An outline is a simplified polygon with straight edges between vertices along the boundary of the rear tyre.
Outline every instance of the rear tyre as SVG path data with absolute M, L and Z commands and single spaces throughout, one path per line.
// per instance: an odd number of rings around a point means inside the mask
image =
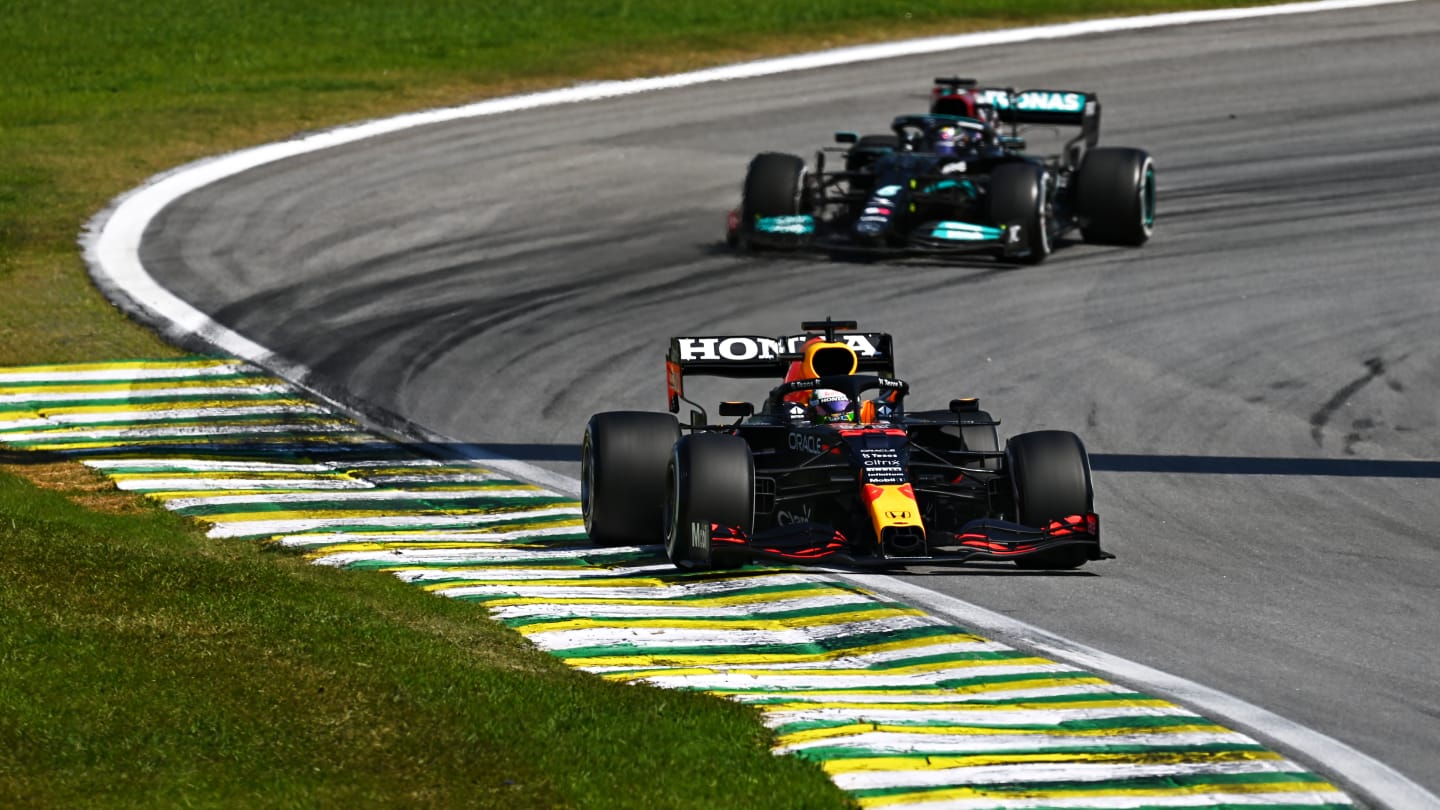
M 1075 434 L 1065 431 L 1038 431 L 1012 437 L 1006 447 L 1006 462 L 1012 486 L 1017 522 L 1029 527 L 1044 527 L 1052 520 L 1093 512 L 1093 492 L 1089 462 L 1083 444 Z M 1059 548 L 1016 560 L 1018 567 L 1031 569 L 1062 570 L 1077 568 L 1089 559 L 1089 549 L 1075 546 Z
M 598 546 L 662 543 L 664 535 L 663 505 L 666 494 L 667 465 L 673 446 L 680 437 L 679 425 L 671 414 L 643 412 L 608 412 L 593 415 L 586 427 L 582 444 L 581 505 L 586 531 Z
M 994 169 L 989 179 L 989 204 L 991 221 L 997 224 L 1021 225 L 1021 236 L 1028 252 L 1014 259 L 1024 264 L 1037 265 L 1044 261 L 1051 253 L 1050 226 L 1046 190 L 1045 169 L 1029 163 L 1004 163 Z
M 740 567 L 749 562 L 749 554 L 743 550 L 711 547 L 711 524 L 736 528 L 747 538 L 753 529 L 754 507 L 754 465 L 749 446 L 738 436 L 720 434 L 696 433 L 683 438 L 675 444 L 669 463 L 664 526 L 667 558 L 678 567 L 693 569 L 722 569 Z
M 1084 239 L 1091 243 L 1139 246 L 1147 242 L 1153 232 L 1155 213 L 1155 164 L 1146 151 L 1130 148 L 1108 147 L 1094 149 L 1087 155 L 1076 176 L 1076 211 L 1089 223 L 1081 228 Z

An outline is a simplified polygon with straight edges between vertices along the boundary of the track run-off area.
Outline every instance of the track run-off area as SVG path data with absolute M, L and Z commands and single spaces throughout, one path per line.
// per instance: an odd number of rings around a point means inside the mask
M 185 167 L 125 197 L 93 223 L 86 254 L 108 294 L 181 340 L 202 340 L 384 424 L 491 459 L 481 470 L 436 460 L 446 495 L 391 483 L 393 453 L 239 459 L 283 476 L 363 482 L 352 495 L 322 498 L 304 484 L 278 502 L 266 486 L 156 495 L 217 527 L 245 523 L 256 537 L 324 536 L 305 551 L 333 564 L 401 568 L 425 587 L 479 599 L 542 646 L 609 676 L 764 695 L 783 750 L 811 752 L 868 805 L 933 800 L 957 806 L 1180 806 L 1345 803 L 1311 769 L 1369 804 L 1436 807 L 1440 590 L 1432 582 L 1440 504 L 1435 491 L 1440 286 L 1434 281 L 1439 93 L 1440 10 L 1433 2 L 1222 15 L 1130 31 L 1120 22 L 973 37 L 802 61 L 783 71 L 759 67 L 542 94 L 330 132 Z M 900 372 L 923 398 L 973 394 L 1005 421 L 1002 434 L 1053 427 L 1079 432 L 1096 462 L 1098 504 L 1117 560 L 1050 577 L 991 567 L 860 580 L 782 571 L 774 593 L 744 577 L 730 590 L 677 575 L 641 548 L 617 556 L 584 546 L 570 501 L 579 432 L 591 411 L 662 406 L 661 351 L 672 333 L 780 333 L 826 313 L 896 334 Z M 718 240 L 749 155 L 769 148 L 805 154 L 838 129 L 882 129 L 890 116 L 923 107 L 930 77 L 959 72 L 1018 86 L 1070 86 L 1096 91 L 1106 104 L 1101 143 L 1149 148 L 1161 168 L 1157 238 L 1137 252 L 1067 244 L 1045 266 L 1021 270 L 977 264 L 857 264 L 734 256 Z M 185 478 L 129 444 L 144 428 L 95 425 L 74 453 L 105 447 L 118 474 Z M 1134 683 L 1158 669 L 1233 697 L 1231 717 Z M 449 558 L 404 533 L 484 531 L 488 563 Z M 663 606 L 633 592 L 572 594 L 538 571 L 595 571 L 607 588 L 666 586 Z M 961 685 L 1019 676 L 1007 666 L 1053 676 L 941 709 L 911 694 L 982 695 Z M 864 701 L 831 700 L 788 676 L 825 679 L 862 669 Z M 313 399 L 274 407 L 328 436 L 336 416 Z M 1215 757 L 1152 756 L 1155 734 L 1183 735 Z M 758 643 L 776 659 L 716 662 L 711 653 Z M 1043 656 L 1023 643 L 1039 626 L 1064 637 Z M 651 673 L 649 658 L 677 655 L 695 674 Z M 826 759 L 853 737 L 881 747 Z M 665 621 L 683 627 L 674 650 L 657 636 Z M 7 426 L 7 441 L 30 442 L 39 427 Z M 854 611 L 860 635 L 827 630 Z M 869 695 L 897 689 L 903 709 Z M 481 527 L 470 514 L 513 515 Z M 1082 766 L 1054 754 L 1097 753 Z M 1065 761 L 1059 778 L 1036 763 Z

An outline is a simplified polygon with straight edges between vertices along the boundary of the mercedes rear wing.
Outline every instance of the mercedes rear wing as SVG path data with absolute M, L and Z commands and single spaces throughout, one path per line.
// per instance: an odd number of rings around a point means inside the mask
M 1098 143 L 1101 107 L 1097 95 L 1086 91 L 1043 89 L 1017 90 L 1013 88 L 980 87 L 975 79 L 955 77 L 936 77 L 931 112 L 945 113 L 946 98 L 965 92 L 973 93 L 984 103 L 994 108 L 1001 123 L 1010 125 L 1014 136 L 1021 125 L 1055 125 L 1080 127 L 1082 131 L 1077 141 L 1083 140 L 1087 147 L 1094 147 Z

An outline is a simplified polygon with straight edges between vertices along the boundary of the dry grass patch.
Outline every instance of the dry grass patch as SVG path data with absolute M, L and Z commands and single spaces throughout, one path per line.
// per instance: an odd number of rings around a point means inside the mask
M 0 450 L 0 470 L 25 479 L 39 488 L 61 494 L 73 503 L 91 511 L 107 514 L 137 514 L 154 509 L 153 503 L 140 495 L 119 490 L 112 481 L 101 473 L 80 463 L 56 454 L 34 451 Z

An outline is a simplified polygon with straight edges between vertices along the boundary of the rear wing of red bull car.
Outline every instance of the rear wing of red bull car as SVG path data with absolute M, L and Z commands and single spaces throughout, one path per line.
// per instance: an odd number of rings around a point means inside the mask
M 802 359 L 805 344 L 817 338 L 846 343 L 855 353 L 857 364 L 856 373 L 894 377 L 893 339 L 889 333 L 846 331 L 857 328 L 854 321 L 827 321 L 802 323 L 803 333 L 778 337 L 748 335 L 684 336 L 671 338 L 666 360 L 667 403 L 670 413 L 678 413 L 682 401 L 703 412 L 703 408 L 685 398 L 684 377 L 696 375 L 735 378 L 770 379 L 779 385 L 791 364 Z

